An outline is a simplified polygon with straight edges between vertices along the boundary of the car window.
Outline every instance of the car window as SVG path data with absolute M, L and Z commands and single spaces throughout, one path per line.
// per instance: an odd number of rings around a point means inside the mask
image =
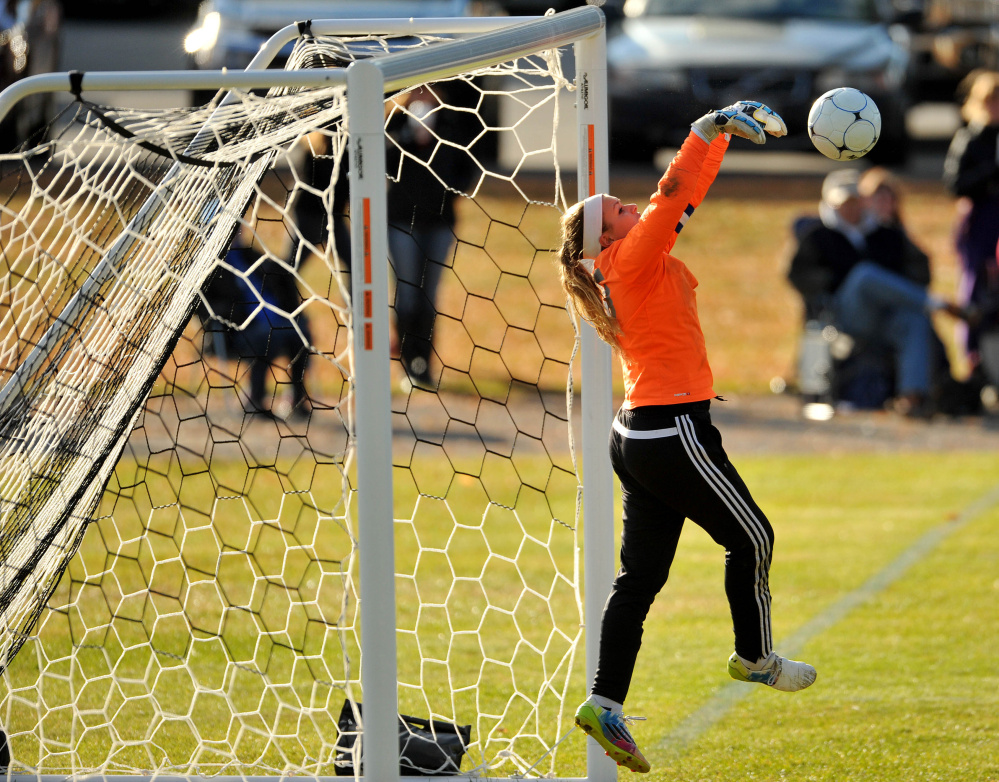
M 627 0 L 624 10 L 625 16 L 675 16 L 734 17 L 763 19 L 786 18 L 808 18 L 830 20 L 879 21 L 876 0 L 713 0 L 709 3 L 702 0 Z

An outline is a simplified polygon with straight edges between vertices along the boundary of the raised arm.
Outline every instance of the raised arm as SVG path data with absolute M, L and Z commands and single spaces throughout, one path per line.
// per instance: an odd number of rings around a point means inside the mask
M 637 225 L 622 239 L 610 248 L 615 254 L 615 265 L 622 276 L 641 273 L 648 263 L 657 261 L 663 252 L 667 252 L 672 248 L 678 232 L 687 218 L 686 210 L 690 202 L 709 149 L 709 143 L 692 131 L 671 162 Z
M 703 200 L 716 177 L 729 145 L 730 134 L 720 134 L 711 144 L 706 158 L 703 165 L 690 201 L 690 211 L 692 212 Z
M 627 274 L 629 264 L 639 270 L 648 260 L 671 250 L 679 233 L 690 216 L 703 199 L 717 174 L 732 135 L 739 135 L 759 144 L 765 143 L 766 134 L 781 136 L 786 134 L 786 127 L 782 119 L 769 108 L 759 103 L 742 101 L 725 109 L 709 113 L 693 123 L 691 131 L 665 173 L 638 225 L 622 241 L 623 245 L 617 253 L 617 264 L 622 274 Z
M 701 203 L 717 174 L 732 134 L 748 138 L 759 145 L 765 143 L 765 134 L 777 137 L 786 135 L 787 129 L 783 119 L 773 110 L 761 103 L 754 101 L 740 101 L 726 109 L 706 115 L 692 125 L 692 129 L 702 134 L 712 144 L 691 200 L 691 208 L 696 208 Z M 712 137 L 712 125 L 723 130 Z

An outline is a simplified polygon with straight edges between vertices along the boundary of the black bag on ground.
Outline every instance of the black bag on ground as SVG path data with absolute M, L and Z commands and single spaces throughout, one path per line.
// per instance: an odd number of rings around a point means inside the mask
M 470 741 L 471 725 L 457 726 L 446 722 L 399 715 L 400 774 L 404 776 L 452 776 L 460 773 L 461 760 Z M 352 750 L 360 732 L 349 700 L 345 700 L 338 722 L 340 734 L 334 763 L 336 776 L 349 776 L 354 774 Z M 361 703 L 356 703 L 357 711 L 361 713 Z M 363 776 L 363 757 L 361 772 Z

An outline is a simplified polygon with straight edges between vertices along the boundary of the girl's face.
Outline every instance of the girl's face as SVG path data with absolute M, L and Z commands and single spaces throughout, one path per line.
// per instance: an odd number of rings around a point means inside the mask
M 986 110 L 989 116 L 990 120 L 989 124 L 999 124 L 999 88 L 995 88 L 985 99 L 984 104 Z
M 615 241 L 624 237 L 639 221 L 639 213 L 636 204 L 622 204 L 619 199 L 608 195 L 603 198 L 603 223 L 605 229 L 600 238 L 601 247 L 605 248 Z

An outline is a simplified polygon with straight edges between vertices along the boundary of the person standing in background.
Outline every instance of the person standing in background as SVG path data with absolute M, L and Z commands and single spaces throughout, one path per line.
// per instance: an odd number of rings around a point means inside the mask
M 410 385 L 425 388 L 436 387 L 431 371 L 437 291 L 443 270 L 449 264 L 455 243 L 454 227 L 456 222 L 455 201 L 471 179 L 475 162 L 465 146 L 475 137 L 474 115 L 454 108 L 462 82 L 420 86 L 397 99 L 397 107 L 388 121 L 388 239 L 390 259 L 396 278 L 395 308 L 398 351 Z
M 958 302 L 986 313 L 999 297 L 999 267 L 996 256 L 999 239 L 999 119 L 999 72 L 979 71 L 968 76 L 966 96 L 961 109 L 966 126 L 958 130 L 951 142 L 945 162 L 944 182 L 950 192 L 958 198 L 955 240 L 961 268 Z M 982 318 L 980 323 L 966 329 L 965 347 L 972 370 L 976 369 L 979 362 L 979 337 L 982 330 L 994 325 Z

